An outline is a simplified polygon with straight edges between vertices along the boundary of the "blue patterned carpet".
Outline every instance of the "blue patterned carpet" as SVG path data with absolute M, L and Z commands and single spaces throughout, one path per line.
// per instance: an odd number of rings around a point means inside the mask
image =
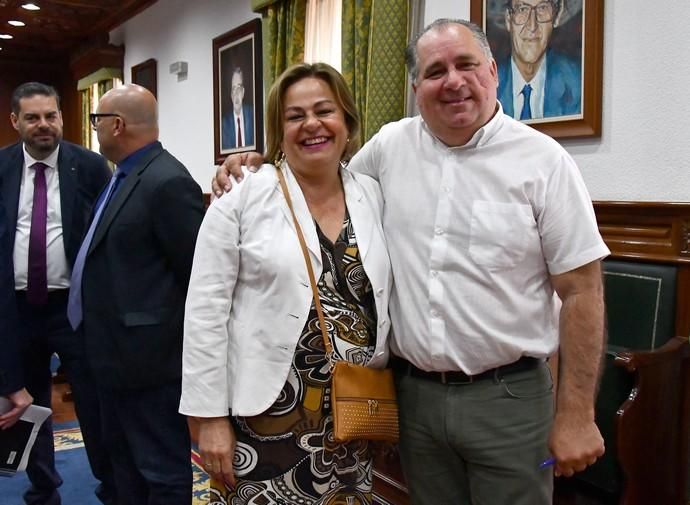
M 94 493 L 97 483 L 90 471 L 80 431 L 76 423 L 55 426 L 56 466 L 64 481 L 60 489 L 63 505 L 101 505 Z M 0 477 L 0 505 L 23 505 L 22 495 L 29 485 L 29 481 L 25 473 L 20 473 L 11 478 Z M 208 501 L 208 477 L 197 463 L 199 459 L 198 454 L 193 452 L 191 456 L 191 463 L 194 476 L 194 490 L 193 505 L 206 505 Z

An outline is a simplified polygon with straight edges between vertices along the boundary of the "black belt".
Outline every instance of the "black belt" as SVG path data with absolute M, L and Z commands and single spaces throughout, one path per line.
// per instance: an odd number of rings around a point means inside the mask
M 396 356 L 392 356 L 390 360 L 390 367 L 397 371 L 407 375 L 445 384 L 452 385 L 470 384 L 477 381 L 498 377 L 518 372 L 525 371 L 538 367 L 542 361 L 537 358 L 524 356 L 512 363 L 487 370 L 474 375 L 469 375 L 460 371 L 456 371 L 442 372 L 421 370 L 406 360 Z
M 69 288 L 48 290 L 47 300 L 46 304 L 57 303 L 63 303 L 68 300 L 69 292 Z M 15 295 L 17 300 L 24 303 L 28 303 L 26 299 L 27 295 L 27 290 L 16 290 Z

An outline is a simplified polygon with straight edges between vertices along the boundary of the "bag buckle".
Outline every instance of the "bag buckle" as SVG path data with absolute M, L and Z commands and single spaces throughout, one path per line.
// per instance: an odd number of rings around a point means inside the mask
M 369 415 L 373 415 L 377 413 L 378 413 L 378 401 L 373 399 L 369 399 L 368 402 L 368 411 Z

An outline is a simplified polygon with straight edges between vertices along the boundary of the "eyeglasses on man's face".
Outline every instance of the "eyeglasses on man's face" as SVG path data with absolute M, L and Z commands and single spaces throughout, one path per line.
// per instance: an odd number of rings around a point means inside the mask
M 554 16 L 555 8 L 553 2 L 549 1 L 544 1 L 534 6 L 521 2 L 510 8 L 511 18 L 514 25 L 523 25 L 527 23 L 531 15 L 532 11 L 534 11 L 537 22 L 542 23 L 552 22 Z
M 233 84 L 231 88 L 231 93 L 239 93 L 243 91 L 244 89 L 244 88 L 243 84 Z
M 89 118 L 92 128 L 96 129 L 98 125 L 101 118 L 108 117 L 116 117 L 121 118 L 122 116 L 118 114 L 114 113 L 90 113 Z

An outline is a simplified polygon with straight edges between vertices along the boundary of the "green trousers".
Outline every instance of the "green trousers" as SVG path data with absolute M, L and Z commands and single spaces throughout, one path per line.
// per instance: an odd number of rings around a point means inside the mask
M 537 368 L 482 380 L 467 385 L 446 385 L 423 378 L 395 374 L 400 412 L 400 456 L 413 505 L 551 505 L 553 492 L 553 467 L 539 468 L 540 463 L 549 458 L 547 443 L 553 417 L 553 384 L 548 367 L 544 363 Z

